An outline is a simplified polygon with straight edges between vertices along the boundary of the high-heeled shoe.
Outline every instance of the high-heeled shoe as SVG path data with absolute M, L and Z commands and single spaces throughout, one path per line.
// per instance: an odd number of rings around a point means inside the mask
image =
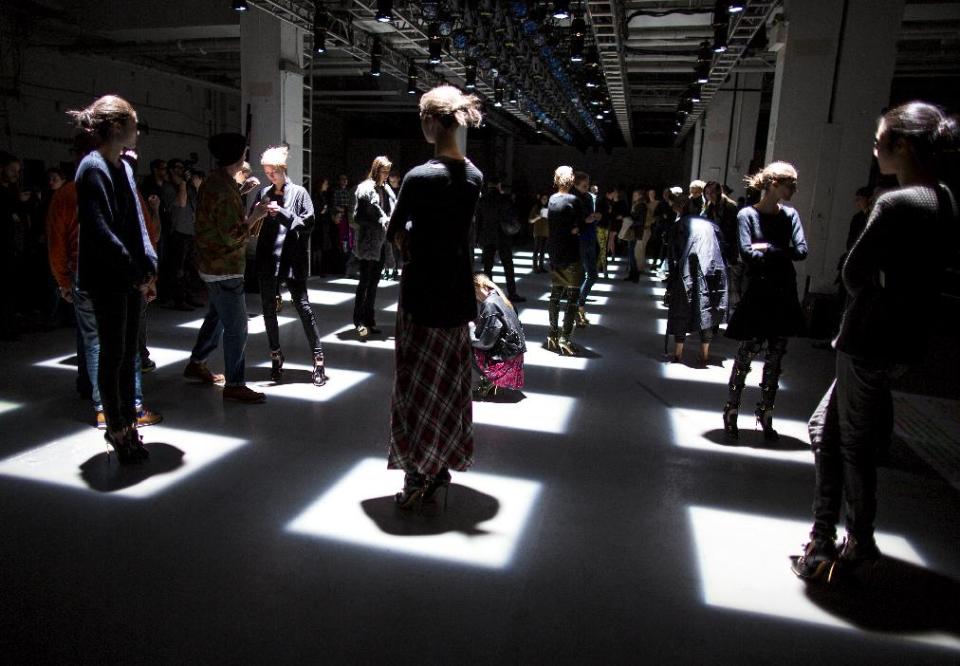
M 315 386 L 322 386 L 326 383 L 328 378 L 325 373 L 324 359 L 322 355 L 314 356 L 314 364 L 312 376 L 312 381 Z
M 773 406 L 765 407 L 759 403 L 755 413 L 757 418 L 756 427 L 762 428 L 764 439 L 769 442 L 775 442 L 779 440 L 779 435 L 772 425 L 773 413 Z
M 426 476 L 416 473 L 405 473 L 404 485 L 401 491 L 395 494 L 395 502 L 399 508 L 406 510 L 412 509 L 421 499 L 426 489 Z
M 567 356 L 577 356 L 579 353 L 579 348 L 568 338 L 562 335 L 557 341 L 557 345 L 559 349 L 559 354 Z
M 135 430 L 131 428 L 117 433 L 119 432 L 109 430 L 104 433 L 104 438 L 116 454 L 118 462 L 122 465 L 135 464 L 141 463 L 149 454 L 143 446 L 140 440 L 138 449 L 133 447 L 130 437 L 130 429 L 137 436 Z M 108 449 L 108 462 L 110 457 L 110 452 Z
M 485 379 L 481 379 L 480 383 L 473 390 L 473 399 L 476 401 L 484 401 L 496 396 L 498 387 L 491 382 Z
M 554 335 L 549 335 L 546 340 L 546 347 L 548 351 L 555 351 L 559 353 L 558 336 Z
M 583 328 L 589 326 L 590 322 L 587 318 L 585 312 L 585 308 L 581 307 L 577 311 L 576 323 L 577 327 Z
M 446 511 L 451 476 L 447 468 L 443 468 L 440 472 L 432 477 L 429 477 L 420 499 L 421 509 L 426 505 L 438 505 L 438 496 L 442 491 L 443 497 L 443 510 Z
M 271 379 L 278 384 L 282 379 L 283 375 L 284 356 L 280 350 L 271 352 Z
M 724 431 L 727 438 L 731 440 L 738 440 L 739 434 L 737 422 L 738 414 L 738 408 L 730 403 L 729 402 L 725 404 L 723 411 L 723 417 Z

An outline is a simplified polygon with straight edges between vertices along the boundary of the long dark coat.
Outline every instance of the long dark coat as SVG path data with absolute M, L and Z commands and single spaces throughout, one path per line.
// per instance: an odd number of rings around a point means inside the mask
M 716 225 L 710 221 L 699 217 L 685 216 L 675 223 L 668 236 L 669 266 L 667 334 L 678 335 L 710 329 L 723 322 L 727 307 L 726 270 Z

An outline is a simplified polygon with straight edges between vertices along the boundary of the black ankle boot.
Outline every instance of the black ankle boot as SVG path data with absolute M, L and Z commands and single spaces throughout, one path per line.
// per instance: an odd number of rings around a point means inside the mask
M 738 440 L 739 435 L 737 422 L 738 414 L 738 407 L 729 402 L 725 404 L 723 411 L 723 418 L 724 430 L 726 437 L 730 440 Z
M 283 374 L 284 357 L 281 351 L 271 352 L 271 378 L 274 382 L 278 383 L 282 380 Z
M 762 428 L 764 439 L 769 442 L 775 442 L 779 440 L 779 435 L 772 425 L 773 413 L 773 405 L 765 406 L 759 402 L 755 413 L 757 418 L 757 426 Z
M 312 378 L 313 384 L 316 386 L 323 386 L 327 381 L 327 377 L 325 373 L 324 359 L 322 354 L 321 354 L 314 357 L 314 364 Z

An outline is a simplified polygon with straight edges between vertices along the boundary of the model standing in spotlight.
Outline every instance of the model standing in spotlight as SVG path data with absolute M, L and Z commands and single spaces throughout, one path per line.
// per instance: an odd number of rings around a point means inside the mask
M 729 324 L 726 335 L 741 342 L 730 376 L 728 400 L 723 411 L 724 430 L 728 438 L 738 438 L 737 417 L 746 376 L 749 372 L 752 360 L 766 346 L 765 362 L 760 386 L 761 394 L 755 413 L 767 441 L 779 439 L 772 423 L 775 400 L 778 389 L 782 359 L 786 352 L 788 338 L 802 331 L 805 322 L 797 294 L 796 273 L 793 262 L 807 259 L 807 246 L 799 215 L 795 209 L 781 202 L 790 200 L 797 188 L 797 170 L 787 162 L 773 162 L 745 180 L 749 186 L 762 192 L 760 202 L 741 210 L 738 215 L 739 247 L 746 264 L 748 285 L 740 303 Z
M 288 149 L 285 145 L 268 148 L 260 159 L 265 175 L 271 184 L 261 190 L 258 199 L 267 203 L 267 213 L 260 231 L 256 251 L 256 264 L 260 287 L 262 309 L 271 355 L 271 377 L 276 382 L 282 381 L 284 356 L 280 347 L 276 296 L 281 281 L 286 282 L 309 344 L 313 359 L 313 383 L 319 387 L 326 383 L 324 357 L 314 312 L 309 302 L 307 287 L 309 259 L 309 241 L 315 218 L 312 200 L 306 189 L 291 182 L 287 174 Z
M 79 230 L 78 288 L 88 292 L 92 301 L 100 343 L 98 382 L 107 428 L 105 439 L 116 450 L 119 461 L 124 464 L 142 462 L 149 455 L 137 433 L 136 376 L 143 299 L 152 299 L 157 268 L 157 257 L 149 237 L 131 165 L 121 158 L 125 150 L 135 148 L 138 139 L 137 114 L 127 100 L 108 94 L 84 109 L 68 113 L 94 148 L 79 163 L 76 175 Z
M 360 339 L 365 340 L 371 334 L 379 334 L 375 320 L 375 303 L 378 286 L 385 263 L 385 233 L 396 199 L 395 193 L 387 182 L 392 165 L 387 156 L 378 156 L 373 161 L 366 179 L 357 186 L 356 190 L 354 218 L 356 226 L 356 240 L 353 251 L 359 265 L 359 279 L 355 297 L 353 320 L 354 326 Z
M 947 152 L 955 153 L 960 142 L 957 119 L 946 116 L 938 106 L 914 101 L 889 110 L 880 120 L 875 135 L 874 153 L 881 173 L 896 176 L 900 187 L 883 193 L 875 203 L 866 226 L 848 254 L 841 273 L 848 296 L 836 341 L 836 377 L 808 422 L 815 464 L 814 522 L 808 543 L 791 568 L 800 578 L 830 577 L 835 562 L 848 567 L 880 557 L 873 535 L 877 508 L 877 453 L 889 446 L 894 422 L 891 379 L 925 356 L 929 333 L 936 328 L 935 316 L 948 252 L 954 251 L 958 210 L 955 196 L 939 179 L 944 170 L 940 158 Z M 904 229 L 925 248 L 922 262 L 903 262 Z M 835 538 L 842 504 L 845 508 L 847 535 L 838 553 Z
M 427 142 L 436 146 L 436 156 L 406 174 L 387 231 L 387 239 L 399 248 L 405 260 L 396 327 L 396 374 L 391 407 L 391 438 L 388 467 L 405 471 L 404 487 L 394 498 L 401 508 L 410 508 L 420 501 L 428 501 L 451 480 L 449 470 L 466 471 L 473 462 L 470 341 L 467 325 L 477 315 L 472 273 L 471 225 L 482 186 L 483 175 L 462 153 L 457 134 L 480 123 L 479 100 L 448 85 L 441 85 L 424 94 L 420 101 L 421 128 Z
M 573 330 L 578 317 L 578 305 L 585 268 L 581 258 L 581 228 L 585 219 L 591 219 L 584 198 L 572 192 L 576 176 L 570 166 L 560 166 L 554 172 L 554 184 L 557 190 L 548 200 L 548 251 L 551 269 L 551 291 L 549 299 L 549 330 L 546 347 L 563 355 L 576 355 L 578 350 L 572 341 Z M 560 328 L 559 317 L 561 300 L 565 300 L 565 310 L 562 329 Z

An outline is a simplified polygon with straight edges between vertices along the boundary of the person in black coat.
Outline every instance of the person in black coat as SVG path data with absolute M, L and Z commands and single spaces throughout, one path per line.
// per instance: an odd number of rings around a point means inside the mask
M 512 230 L 519 227 L 516 212 L 509 198 L 502 192 L 502 179 L 495 178 L 487 182 L 487 190 L 481 198 L 476 213 L 477 240 L 482 249 L 483 272 L 492 279 L 492 272 L 495 256 L 499 254 L 506 281 L 509 299 L 519 302 L 527 300 L 517 294 L 512 251 Z
M 738 438 L 737 416 L 744 384 L 753 358 L 766 346 L 766 355 L 760 387 L 761 395 L 755 413 L 768 442 L 779 438 L 771 423 L 783 357 L 786 352 L 787 339 L 803 330 L 804 320 L 797 294 L 796 272 L 792 262 L 806 260 L 807 246 L 798 211 L 780 202 L 789 201 L 796 189 L 797 173 L 793 166 L 785 162 L 773 162 L 746 180 L 749 186 L 763 192 L 760 201 L 741 210 L 738 215 L 740 253 L 746 264 L 747 287 L 727 329 L 726 336 L 741 342 L 731 373 L 728 398 L 723 411 L 724 429 L 730 439 Z
M 282 381 L 284 356 L 280 347 L 276 297 L 281 281 L 285 281 L 290 291 L 292 301 L 299 315 L 314 360 L 313 383 L 321 387 L 326 381 L 323 352 L 314 312 L 309 302 L 307 287 L 309 259 L 309 241 L 315 219 L 313 203 L 306 189 L 291 182 L 287 174 L 287 161 L 289 149 L 285 146 L 269 147 L 260 158 L 264 173 L 271 184 L 261 189 L 256 200 L 269 202 L 268 211 L 260 230 L 256 251 L 256 268 L 259 279 L 262 309 L 271 355 L 271 377 L 276 382 Z
M 709 348 L 715 329 L 723 321 L 727 307 L 726 276 L 718 229 L 711 221 L 697 216 L 685 215 L 672 227 L 668 239 L 669 280 L 667 286 L 668 317 L 666 335 L 674 335 L 675 347 L 672 361 L 680 363 L 686 334 L 695 332 L 699 334 L 701 345 L 700 364 L 705 366 L 709 360 Z M 682 195 L 674 200 L 675 210 L 679 213 L 687 209 L 688 203 Z

